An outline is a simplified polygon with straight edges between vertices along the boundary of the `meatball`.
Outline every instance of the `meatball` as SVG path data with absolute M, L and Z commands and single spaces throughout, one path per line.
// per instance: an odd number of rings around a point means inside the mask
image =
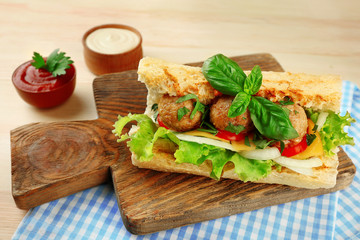
M 224 96 L 226 95 L 219 97 L 216 101 L 210 108 L 210 120 L 217 129 L 224 130 L 229 124 L 229 122 L 233 124 L 234 126 L 238 126 L 241 125 L 245 127 L 245 132 L 251 131 L 252 130 L 254 126 L 252 122 L 250 117 L 250 113 L 248 109 L 243 114 L 238 116 L 234 118 L 229 118 L 228 116 L 228 112 L 234 98 L 233 96 Z
M 305 111 L 301 106 L 297 104 L 292 104 L 294 105 L 286 105 L 282 107 L 285 108 L 289 110 L 289 118 L 293 126 L 298 133 L 299 135 L 298 137 L 290 140 L 284 141 L 284 142 L 286 146 L 290 146 L 295 145 L 301 142 L 306 133 L 307 133 L 308 123 L 307 117 Z
M 191 99 L 180 103 L 175 103 L 180 97 L 176 97 L 167 95 L 163 95 L 160 100 L 158 104 L 158 108 L 159 116 L 161 120 L 165 125 L 171 129 L 179 132 L 188 131 L 195 128 L 199 127 L 201 123 L 202 117 L 202 112 L 197 111 L 193 119 L 190 119 L 190 115 L 194 108 L 194 104 L 195 100 Z M 180 121 L 178 119 L 178 110 L 184 107 L 190 110 L 187 114 L 182 117 Z

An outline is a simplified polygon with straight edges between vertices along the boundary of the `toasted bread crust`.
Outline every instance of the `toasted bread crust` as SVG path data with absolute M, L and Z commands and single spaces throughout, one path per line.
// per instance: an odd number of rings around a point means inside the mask
M 314 174 L 313 176 L 309 176 L 297 173 L 284 167 L 283 167 L 281 171 L 273 170 L 268 176 L 256 182 L 260 183 L 279 184 L 292 186 L 302 188 L 314 189 L 319 188 L 331 188 L 335 186 L 337 174 L 338 173 L 337 168 L 339 163 L 337 155 L 332 156 L 334 157 L 327 157 L 322 159 L 323 163 L 323 166 L 313 169 Z M 165 172 L 171 172 L 184 173 L 210 177 L 211 169 L 211 164 L 205 161 L 204 163 L 199 166 L 188 163 L 176 164 L 174 156 L 175 148 L 172 144 L 165 140 L 163 141 L 159 141 L 154 144 L 153 150 L 154 156 L 151 161 L 141 162 L 137 159 L 136 155 L 132 153 L 132 164 L 140 168 L 145 168 Z M 234 169 L 228 169 L 223 171 L 222 178 L 227 178 L 236 180 L 240 180 L 238 176 L 234 171 Z
M 183 96 L 192 93 L 198 96 L 200 101 L 205 104 L 209 104 L 211 100 L 215 98 L 215 91 L 203 75 L 200 67 L 192 67 L 180 64 L 170 63 L 160 59 L 145 57 L 140 61 L 138 69 L 138 80 L 144 83 L 148 90 L 147 106 L 146 113 L 150 112 L 151 107 L 153 104 L 158 102 L 162 95 L 167 94 L 171 96 Z
M 317 75 L 301 73 L 277 72 L 263 72 L 263 83 L 257 95 L 268 99 L 274 102 L 278 102 L 284 99 L 286 96 L 291 98 L 293 102 L 298 104 L 306 108 L 311 108 L 314 110 L 331 110 L 338 113 L 340 109 L 341 92 L 342 84 L 340 77 L 336 75 Z
M 317 75 L 301 73 L 277 72 L 263 72 L 263 83 L 257 95 L 264 97 L 274 102 L 282 101 L 286 96 L 291 98 L 292 101 L 306 108 L 312 108 L 315 110 L 331 110 L 338 113 L 340 109 L 341 89 L 342 85 L 340 77 L 336 75 Z M 138 71 L 138 77 L 139 81 L 144 82 L 149 91 L 148 98 L 148 107 L 150 107 L 159 100 L 163 94 L 168 94 L 171 96 L 183 96 L 190 93 L 196 94 L 202 103 L 207 104 L 211 102 L 216 96 L 215 91 L 203 75 L 200 67 L 194 67 L 167 62 L 163 60 L 147 57 L 140 60 Z M 248 75 L 250 71 L 244 71 Z

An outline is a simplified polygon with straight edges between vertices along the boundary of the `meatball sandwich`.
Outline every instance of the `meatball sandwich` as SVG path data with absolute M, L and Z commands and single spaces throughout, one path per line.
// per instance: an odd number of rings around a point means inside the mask
M 138 71 L 138 80 L 144 83 L 148 90 L 146 113 L 118 117 L 114 132 L 121 142 L 126 140 L 132 154 L 132 162 L 135 166 L 161 171 L 193 174 L 211 177 L 217 180 L 224 178 L 273 184 L 281 184 L 304 188 L 332 188 L 336 183 L 338 160 L 337 153 L 339 145 L 354 143 L 342 128 L 354 121 L 348 113 L 344 116 L 339 116 L 342 83 L 339 76 L 329 75 L 296 74 L 287 72 L 262 72 L 257 65 L 252 71 L 244 71 L 233 61 L 220 54 L 207 59 L 202 68 L 172 63 L 163 60 L 147 57 L 140 61 Z M 137 121 L 128 134 L 122 132 L 124 126 L 133 120 Z

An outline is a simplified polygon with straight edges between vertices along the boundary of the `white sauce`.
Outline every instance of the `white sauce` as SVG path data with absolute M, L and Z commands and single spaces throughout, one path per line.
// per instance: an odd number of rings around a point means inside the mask
M 99 53 L 108 54 L 118 54 L 126 52 L 135 48 L 139 44 L 140 40 L 139 36 L 133 32 L 129 30 L 116 28 L 102 28 L 96 30 L 90 34 L 88 36 L 86 40 L 86 45 L 92 50 Z

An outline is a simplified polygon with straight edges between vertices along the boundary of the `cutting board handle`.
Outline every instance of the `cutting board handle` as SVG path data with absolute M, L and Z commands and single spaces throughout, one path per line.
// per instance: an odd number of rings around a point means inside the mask
M 13 186 L 13 195 L 18 208 L 27 209 L 55 199 L 59 196 L 65 196 L 77 192 L 81 189 L 85 189 L 101 184 L 110 178 L 109 166 L 115 162 L 118 157 L 119 152 L 118 145 L 114 136 L 111 132 L 113 123 L 105 119 L 95 119 L 97 120 L 60 122 L 54 123 L 33 123 L 18 128 L 11 131 L 12 176 Z

